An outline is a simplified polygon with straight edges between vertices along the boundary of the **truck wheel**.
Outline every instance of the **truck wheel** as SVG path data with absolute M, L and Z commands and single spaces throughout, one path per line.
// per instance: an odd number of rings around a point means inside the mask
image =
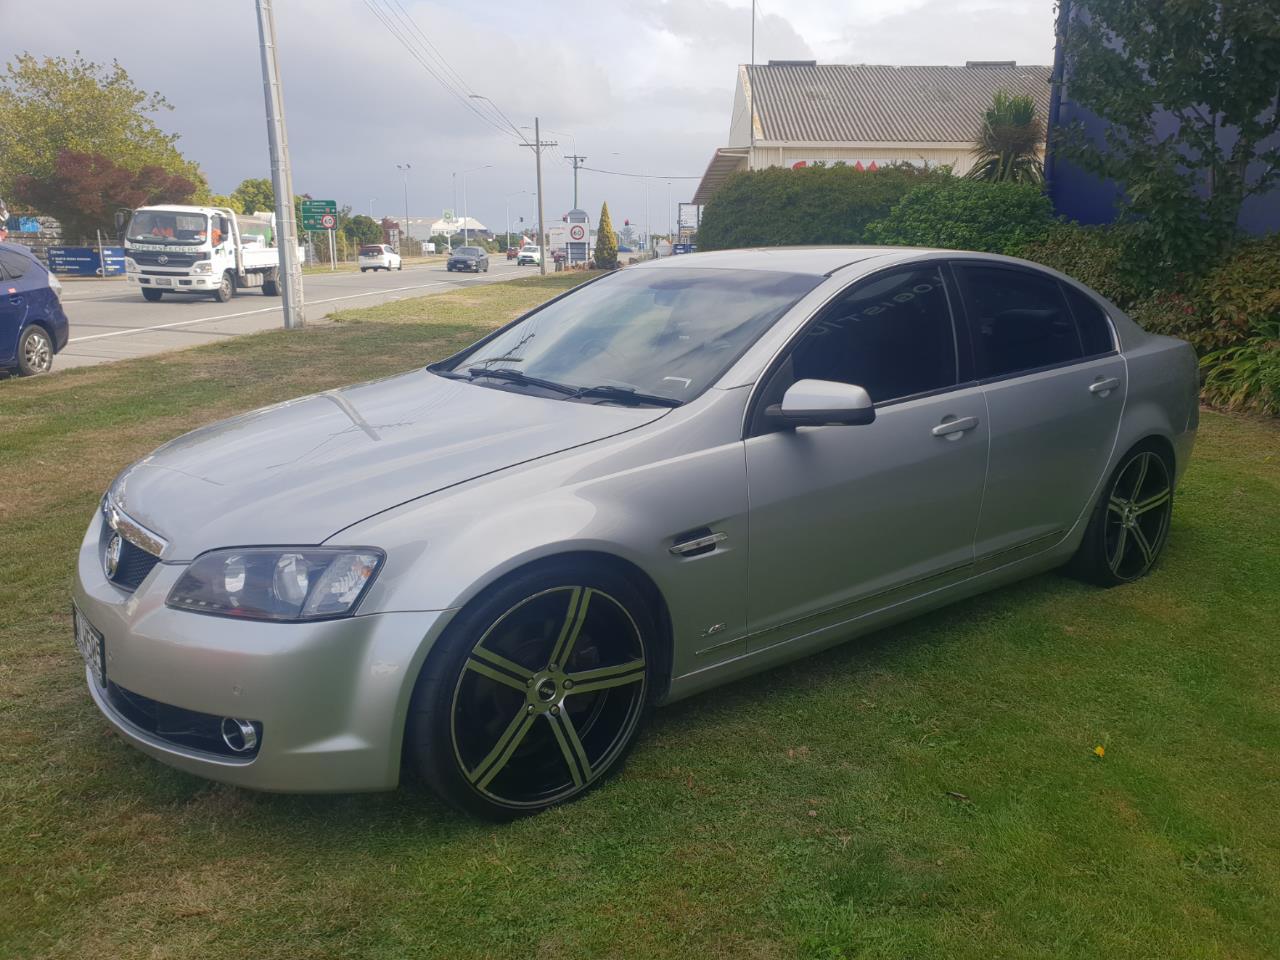
M 163 296 L 163 291 L 151 288 L 142 288 L 141 292 L 145 300 L 149 302 L 159 302 Z
M 360 270 L 361 273 L 367 272 L 367 268 L 361 267 Z
M 230 271 L 226 271 L 222 276 L 221 283 L 214 293 L 214 298 L 219 302 L 224 303 L 229 301 L 233 296 L 235 291 L 234 282 Z
M 262 286 L 262 291 L 265 296 L 275 297 L 281 295 L 281 291 L 279 281 L 279 273 L 278 269 L 272 269 L 267 273 Z

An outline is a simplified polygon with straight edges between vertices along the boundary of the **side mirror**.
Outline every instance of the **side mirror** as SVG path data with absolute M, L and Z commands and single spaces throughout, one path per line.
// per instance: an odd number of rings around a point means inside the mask
M 861 425 L 873 423 L 875 416 L 874 404 L 866 390 L 860 386 L 831 381 L 808 379 L 798 381 L 787 389 L 780 404 L 774 404 L 766 409 L 766 418 L 773 424 L 784 427 L 835 425 Z
M 129 211 L 117 210 L 114 215 L 114 223 L 116 236 L 118 242 L 123 242 L 128 219 L 129 215 Z

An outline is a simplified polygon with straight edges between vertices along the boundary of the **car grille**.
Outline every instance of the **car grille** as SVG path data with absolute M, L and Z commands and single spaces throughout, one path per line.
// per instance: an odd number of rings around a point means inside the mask
M 257 755 L 261 745 L 263 734 L 262 723 L 253 722 L 257 734 L 257 743 L 249 750 L 237 753 L 231 750 L 223 740 L 221 731 L 222 717 L 185 709 L 160 702 L 130 691 L 109 680 L 107 686 L 107 698 L 114 709 L 134 725 L 159 738 L 179 746 L 237 759 L 249 759 Z
M 157 557 L 127 540 L 122 538 L 120 558 L 114 576 L 110 578 L 111 582 L 124 589 L 132 591 L 138 587 L 159 561 Z
M 126 254 L 141 266 L 160 266 L 174 268 L 189 267 L 201 259 L 207 259 L 207 255 L 202 253 L 161 252 L 126 249 Z M 161 257 L 166 258 L 164 262 L 159 261 Z

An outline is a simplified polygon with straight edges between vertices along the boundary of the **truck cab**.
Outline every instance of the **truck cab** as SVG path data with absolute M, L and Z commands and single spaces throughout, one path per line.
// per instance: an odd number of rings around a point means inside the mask
M 260 288 L 265 296 L 280 295 L 280 260 L 273 213 L 238 214 L 227 208 L 175 205 L 142 207 L 132 212 L 126 227 L 123 216 L 119 217 L 128 283 L 139 288 L 145 300 L 157 302 L 167 293 L 210 296 L 224 303 L 241 289 Z

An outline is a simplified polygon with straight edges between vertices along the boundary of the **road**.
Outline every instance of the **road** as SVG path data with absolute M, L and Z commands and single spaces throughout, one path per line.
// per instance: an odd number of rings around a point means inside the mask
M 55 359 L 54 370 L 91 365 L 212 342 L 247 333 L 278 328 L 283 322 L 280 298 L 265 298 L 258 290 L 247 290 L 223 305 L 209 298 L 168 296 L 158 303 L 145 302 L 136 287 L 130 289 L 123 279 L 67 282 L 61 299 L 70 321 L 70 343 Z M 536 267 L 517 268 L 502 258 L 494 257 L 488 274 L 474 275 L 447 273 L 443 259 L 429 264 L 405 267 L 402 271 L 361 273 L 357 271 L 304 275 L 305 316 L 308 322 L 319 321 L 334 310 L 366 306 L 444 291 L 451 288 L 536 275 Z

